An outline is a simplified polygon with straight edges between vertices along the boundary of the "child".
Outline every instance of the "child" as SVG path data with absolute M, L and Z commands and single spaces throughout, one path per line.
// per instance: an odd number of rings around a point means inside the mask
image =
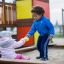
M 37 59 L 46 60 L 48 60 L 48 48 L 47 47 L 49 42 L 52 38 L 54 35 L 54 28 L 52 24 L 48 18 L 44 16 L 45 11 L 44 10 L 42 7 L 38 6 L 34 7 L 31 11 L 34 19 L 35 19 L 32 25 L 30 30 L 27 34 L 26 37 L 29 38 L 30 38 L 37 30 L 40 35 L 38 39 L 37 46 L 37 48 L 40 54 L 38 58 L 37 56 Z
M 31 59 L 21 54 L 17 54 L 15 51 L 15 48 L 17 48 L 25 44 L 26 40 L 27 41 L 29 40 L 25 38 L 23 38 L 19 41 L 18 42 L 11 38 L 12 37 L 4 36 L 6 37 L 2 36 L 2 34 L 0 36 L 0 50 L 1 58 L 5 58 L 14 59 L 20 59 L 29 60 Z M 0 32 L 2 33 L 4 32 Z

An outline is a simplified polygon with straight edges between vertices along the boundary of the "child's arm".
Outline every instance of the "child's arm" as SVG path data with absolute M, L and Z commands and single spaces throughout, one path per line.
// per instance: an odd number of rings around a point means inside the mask
M 13 43 L 14 44 L 9 47 L 11 48 L 16 48 L 20 47 L 25 44 L 26 41 L 28 41 L 26 37 L 23 38 L 19 40 L 21 41 L 16 42 L 16 41 Z

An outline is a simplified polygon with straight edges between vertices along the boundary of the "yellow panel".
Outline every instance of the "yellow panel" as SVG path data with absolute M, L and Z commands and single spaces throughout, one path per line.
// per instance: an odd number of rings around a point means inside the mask
M 32 0 L 19 0 L 21 1 L 16 1 L 16 5 L 17 15 L 17 19 L 21 19 L 32 18 L 31 10 L 32 8 Z
M 34 39 L 35 45 L 37 45 L 38 37 L 39 37 L 39 33 L 37 31 L 34 35 Z

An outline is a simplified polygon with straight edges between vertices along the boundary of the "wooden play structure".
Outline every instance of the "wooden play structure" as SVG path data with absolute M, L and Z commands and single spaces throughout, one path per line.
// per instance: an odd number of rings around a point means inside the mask
M 16 0 L 16 2 L 10 3 L 5 2 L 5 0 L 2 0 L 2 2 L 0 2 L 1 13 L 0 16 L 1 14 L 0 19 L 0 27 L 4 27 L 2 28 L 6 29 L 6 27 L 13 27 L 11 28 L 16 27 L 17 29 L 17 34 L 12 36 L 14 37 L 18 40 L 19 40 L 26 35 L 30 28 L 33 22 L 32 16 L 31 12 L 30 12 L 33 6 L 37 6 L 38 5 L 44 8 L 46 12 L 45 13 L 45 17 L 46 15 L 49 19 L 49 0 Z M 34 34 L 35 35 L 31 37 L 28 43 L 27 41 L 25 45 L 24 44 L 24 49 L 22 48 L 16 50 L 17 53 L 22 53 L 22 51 L 26 51 L 24 52 L 30 51 L 35 49 L 35 45 L 38 43 L 36 43 L 39 35 L 37 32 Z M 4 59 L 0 59 L 0 64 L 44 64 L 40 62 L 31 61 L 17 60 Z M 25 48 L 25 47 L 29 47 L 30 48 Z
M 49 1 L 47 0 L 16 0 L 16 2 L 10 3 L 5 2 L 5 0 L 2 0 L 2 2 L 0 2 L 0 11 L 1 9 L 0 14 L 0 27 L 4 28 L 5 29 L 7 28 L 5 27 L 10 27 L 11 28 L 16 27 L 17 29 L 17 34 L 12 36 L 18 40 L 25 36 L 30 29 L 31 26 L 33 22 L 32 16 L 31 12 L 30 12 L 33 6 L 37 6 L 38 5 L 44 8 L 45 10 L 45 17 L 46 15 L 49 19 Z M 30 42 L 28 42 L 23 46 L 31 46 L 38 43 L 36 43 L 38 38 L 38 34 L 37 31 L 34 35 L 34 36 L 31 37 L 29 41 Z

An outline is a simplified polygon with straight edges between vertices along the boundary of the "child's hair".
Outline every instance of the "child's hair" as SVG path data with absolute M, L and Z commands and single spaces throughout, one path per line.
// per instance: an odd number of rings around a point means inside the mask
M 37 7 L 32 7 L 34 8 L 30 11 L 33 13 L 37 13 L 39 15 L 44 15 L 45 12 L 43 8 L 39 6 L 35 6 Z

